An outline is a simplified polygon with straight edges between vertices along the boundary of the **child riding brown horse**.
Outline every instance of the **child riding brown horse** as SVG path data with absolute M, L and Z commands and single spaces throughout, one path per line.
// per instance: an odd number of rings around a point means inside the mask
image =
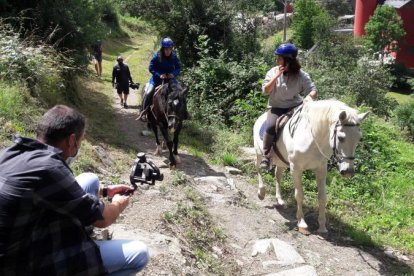
M 152 104 L 148 113 L 147 116 L 149 126 L 154 132 L 157 145 L 157 149 L 155 154 L 160 155 L 161 153 L 161 148 L 158 136 L 158 126 L 166 142 L 169 152 L 170 168 L 174 168 L 180 161 L 178 154 L 178 139 L 182 126 L 182 122 L 185 118 L 186 112 L 186 105 L 185 100 L 188 89 L 182 87 L 171 81 L 164 83 L 157 87 L 152 100 Z M 171 140 L 169 132 L 173 133 L 173 140 Z

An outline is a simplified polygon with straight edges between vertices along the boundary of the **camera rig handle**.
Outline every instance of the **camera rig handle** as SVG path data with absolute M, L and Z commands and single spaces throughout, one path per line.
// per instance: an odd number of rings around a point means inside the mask
M 145 153 L 141 152 L 137 154 L 137 159 L 135 159 L 134 164 L 131 169 L 130 177 L 130 181 L 135 190 L 138 187 L 136 183 L 144 184 L 145 183 L 152 185 L 154 185 L 156 180 L 161 181 L 163 180 L 163 175 L 158 168 L 151 160 L 147 160 Z

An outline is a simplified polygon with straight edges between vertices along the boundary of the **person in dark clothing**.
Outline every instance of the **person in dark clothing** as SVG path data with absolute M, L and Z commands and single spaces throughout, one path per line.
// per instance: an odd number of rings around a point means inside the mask
M 152 97 L 154 93 L 156 87 L 160 85 L 164 81 L 171 81 L 178 89 L 182 89 L 181 88 L 180 84 L 176 78 L 177 78 L 181 71 L 180 62 L 177 55 L 173 49 L 174 44 L 171 38 L 167 37 L 162 39 L 161 44 L 161 48 L 158 52 L 154 54 L 150 62 L 149 66 L 149 70 L 152 76 L 147 86 L 145 91 L 142 110 L 139 119 L 144 119 L 148 108 L 152 103 Z
M 128 107 L 127 103 L 127 99 L 129 94 L 129 85 L 134 83 L 133 82 L 129 68 L 127 64 L 124 64 L 122 56 L 118 56 L 117 60 L 117 64 L 113 67 L 112 78 L 112 86 L 116 88 L 118 95 L 120 99 L 120 103 L 124 108 Z M 116 80 L 116 85 L 115 83 Z
M 97 76 L 100 77 L 102 76 L 102 44 L 100 40 L 99 40 L 93 45 L 92 49 L 93 53 L 93 60 Z
M 85 117 L 75 110 L 63 105 L 57 105 L 44 114 L 36 127 L 37 139 L 15 136 L 13 145 L 0 152 L 0 275 L 106 275 L 110 273 L 127 273 L 131 275 L 143 269 L 149 260 L 147 246 L 140 241 L 129 240 L 93 241 L 85 228 L 91 225 L 101 228 L 111 225 L 129 204 L 129 197 L 119 194 L 131 191 L 131 187 L 124 185 L 110 185 L 106 187 L 99 184 L 98 177 L 92 173 L 83 173 L 75 178 L 68 164 L 79 153 L 85 130 Z M 104 203 L 98 196 L 113 198 L 111 203 Z

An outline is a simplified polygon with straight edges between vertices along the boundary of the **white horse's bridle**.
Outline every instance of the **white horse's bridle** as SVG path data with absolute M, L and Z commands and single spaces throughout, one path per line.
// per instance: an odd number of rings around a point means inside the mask
M 360 125 L 358 124 L 349 124 L 351 123 L 344 124 L 340 124 L 340 123 L 339 119 L 336 123 L 334 130 L 333 136 L 334 140 L 333 150 L 333 154 L 331 157 L 333 162 L 341 163 L 345 160 L 353 160 L 356 158 L 353 156 L 344 156 L 340 154 L 337 148 L 337 142 L 336 142 L 338 138 L 337 135 L 337 129 L 339 126 L 350 127 L 357 127 Z
M 341 163 L 345 161 L 346 160 L 353 160 L 356 158 L 353 156 L 344 156 L 340 154 L 337 148 L 337 142 L 336 142 L 338 138 L 337 135 L 337 129 L 339 126 L 352 127 L 357 127 L 360 125 L 358 124 L 348 124 L 350 123 L 345 124 L 341 124 L 339 119 L 335 125 L 335 126 L 333 134 L 334 144 L 332 148 L 333 151 L 331 157 L 329 157 L 324 154 L 315 137 L 312 130 L 312 127 L 310 127 L 310 131 L 313 139 L 318 149 L 322 156 L 323 156 L 328 160 L 330 160 L 334 162 Z

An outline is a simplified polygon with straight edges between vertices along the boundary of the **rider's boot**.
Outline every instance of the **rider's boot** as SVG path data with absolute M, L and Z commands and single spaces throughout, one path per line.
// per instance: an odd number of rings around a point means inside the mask
M 272 149 L 272 145 L 274 141 L 275 135 L 270 134 L 267 132 L 265 132 L 263 140 L 263 156 L 262 160 L 260 164 L 260 169 L 264 171 L 265 171 L 269 170 L 271 162 L 270 154 Z
M 142 121 L 145 122 L 147 121 L 147 116 L 148 108 L 146 107 L 144 107 L 143 110 L 141 110 L 139 115 L 137 119 Z

